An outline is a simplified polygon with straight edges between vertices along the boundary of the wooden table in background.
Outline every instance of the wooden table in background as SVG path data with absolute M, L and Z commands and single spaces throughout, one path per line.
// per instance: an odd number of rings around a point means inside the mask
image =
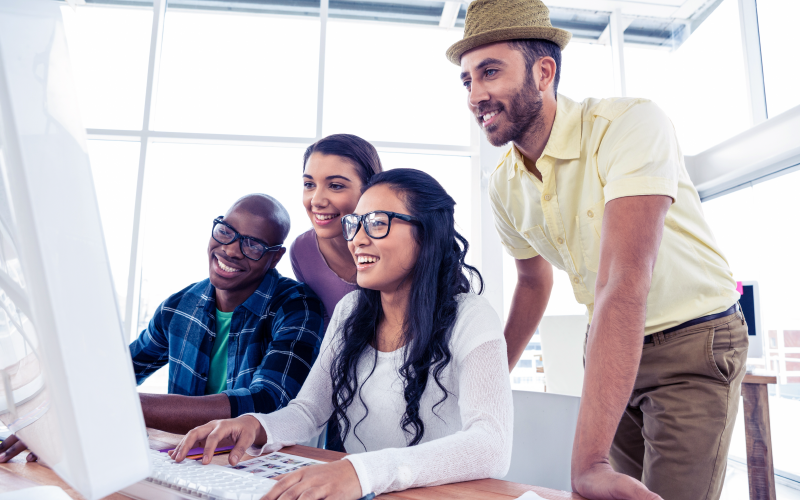
M 425 488 L 413 489 L 381 495 L 378 499 L 395 500 L 432 500 L 447 499 L 470 500 L 510 500 L 515 499 L 527 491 L 532 491 L 549 500 L 584 500 L 579 494 L 491 479 L 479 480 Z M 50 469 L 37 463 L 27 463 L 22 453 L 8 464 L 0 464 L 0 493 L 41 485 L 53 485 L 61 487 L 75 500 L 83 500 L 82 496 L 70 487 Z M 337 452 L 302 446 L 293 446 L 281 449 L 282 452 L 327 462 L 338 460 L 346 454 Z M 181 436 L 148 428 L 151 449 L 163 449 L 177 444 L 181 440 Z M 227 464 L 228 455 L 220 455 L 213 458 L 212 463 L 223 465 Z M 118 493 L 106 497 L 102 500 L 131 500 Z
M 776 493 L 772 452 L 772 447 L 767 384 L 777 384 L 776 376 L 761 376 L 747 373 L 742 384 L 743 405 L 745 429 L 750 500 L 776 500 Z

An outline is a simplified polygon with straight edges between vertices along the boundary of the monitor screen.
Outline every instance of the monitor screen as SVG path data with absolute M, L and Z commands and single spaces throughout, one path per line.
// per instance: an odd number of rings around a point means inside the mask
M 0 5 L 0 421 L 18 436 L 40 459 L 87 500 L 99 499 L 146 477 L 150 469 L 148 444 L 129 353 L 124 339 L 108 261 L 76 91 L 70 71 L 70 62 L 59 5 L 49 0 L 1 0 Z M 108 458 L 109 442 L 124 456 L 124 465 Z
M 748 327 L 748 334 L 751 336 L 757 336 L 757 327 L 755 311 L 755 306 L 754 285 L 746 284 L 742 285 L 743 292 L 739 302 L 746 320 Z

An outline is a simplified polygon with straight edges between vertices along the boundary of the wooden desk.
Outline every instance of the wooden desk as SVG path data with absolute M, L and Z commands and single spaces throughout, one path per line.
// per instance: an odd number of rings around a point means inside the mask
M 776 500 L 776 495 L 772 448 L 767 384 L 777 384 L 776 376 L 767 376 L 755 375 L 748 373 L 744 378 L 741 388 L 743 399 L 749 491 L 751 500 Z
M 414 489 L 381 495 L 378 499 L 395 500 L 420 500 L 447 499 L 470 500 L 513 500 L 527 491 L 533 491 L 547 500 L 584 500 L 579 494 L 491 479 L 480 480 L 426 488 Z M 53 485 L 61 487 L 75 500 L 83 500 L 82 496 L 70 487 L 51 470 L 37 463 L 26 463 L 23 453 L 9 463 L 0 465 L 0 493 L 41 485 Z M 302 446 L 291 446 L 280 451 L 326 462 L 338 460 L 346 454 L 332 451 Z M 149 429 L 151 449 L 163 449 L 177 444 L 180 440 L 181 436 L 155 430 Z M 212 464 L 227 465 L 228 455 L 220 455 L 213 458 Z M 107 497 L 103 500 L 131 500 L 119 493 Z

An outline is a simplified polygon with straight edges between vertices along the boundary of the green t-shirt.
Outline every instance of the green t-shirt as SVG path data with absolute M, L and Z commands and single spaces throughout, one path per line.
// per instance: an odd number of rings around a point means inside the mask
M 216 309 L 216 327 L 217 333 L 212 350 L 205 395 L 218 394 L 227 388 L 227 382 L 228 339 L 233 312 L 223 312 Z

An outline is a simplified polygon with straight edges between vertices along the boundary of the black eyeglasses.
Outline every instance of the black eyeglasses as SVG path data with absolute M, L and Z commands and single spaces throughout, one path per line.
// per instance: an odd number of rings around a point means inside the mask
M 244 236 L 237 232 L 233 227 L 222 220 L 223 215 L 213 220 L 212 238 L 221 244 L 226 245 L 233 243 L 239 239 L 240 249 L 243 255 L 250 260 L 257 261 L 261 259 L 265 253 L 279 251 L 282 247 L 282 245 L 269 246 L 266 242 L 250 236 Z
M 362 223 L 368 236 L 374 239 L 381 239 L 386 237 L 389 233 L 392 219 L 396 218 L 408 222 L 418 225 L 422 225 L 417 218 L 412 216 L 388 211 L 382 211 L 378 210 L 362 215 L 351 214 L 343 216 L 341 220 L 343 230 L 343 234 L 346 241 L 352 241 L 358 232 Z

